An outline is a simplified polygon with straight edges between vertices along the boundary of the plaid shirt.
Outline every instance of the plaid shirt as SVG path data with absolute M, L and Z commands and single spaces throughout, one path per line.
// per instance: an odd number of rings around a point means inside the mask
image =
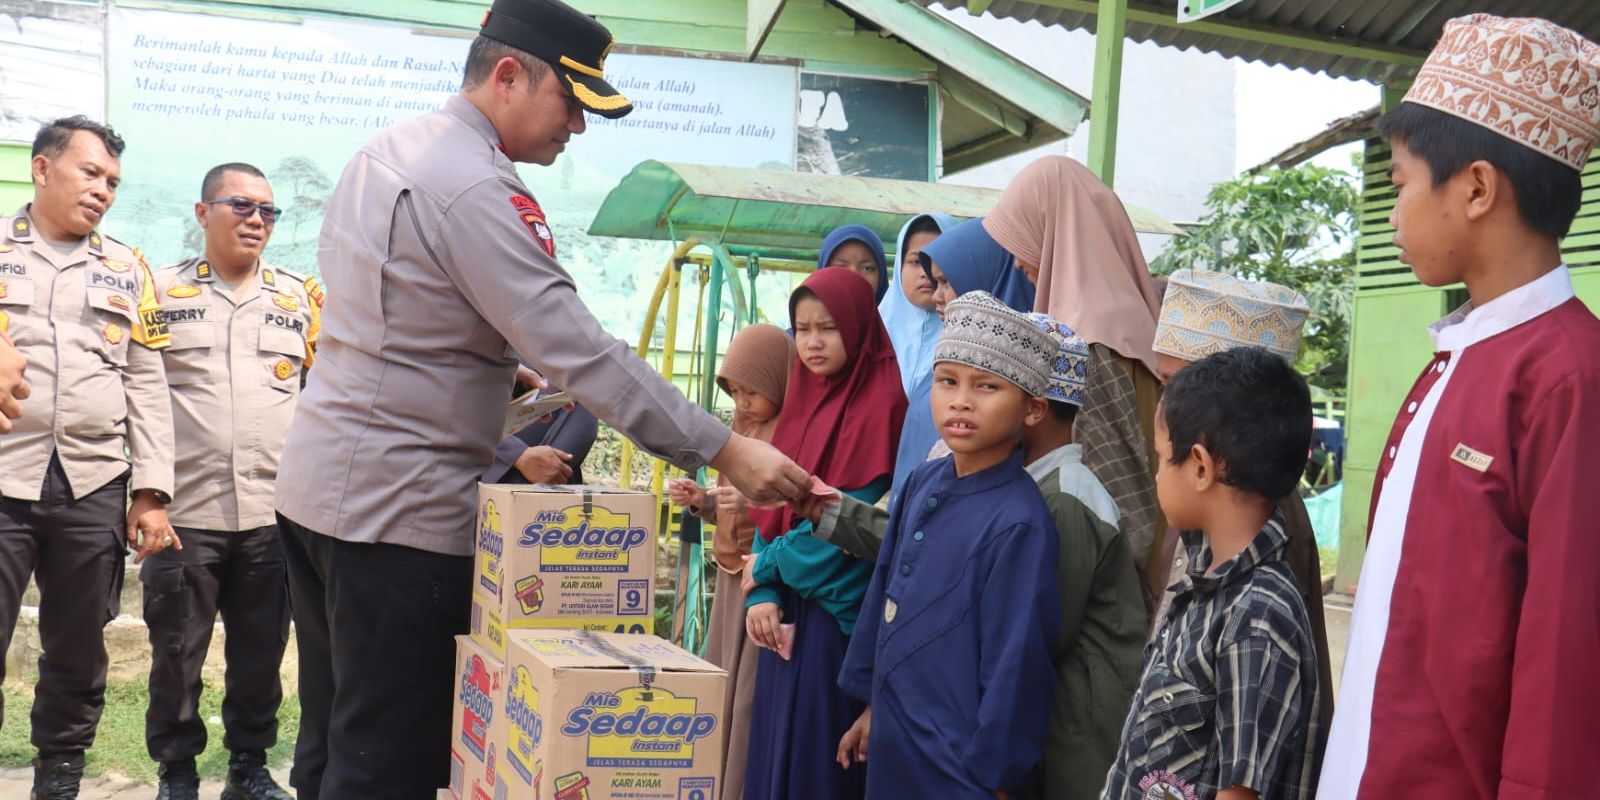
M 1281 515 L 1275 514 L 1247 549 L 1209 575 L 1204 573 L 1212 558 L 1202 534 L 1183 532 L 1191 563 L 1156 638 L 1147 646 L 1140 688 L 1123 729 L 1122 743 L 1103 795 L 1106 800 L 1201 800 L 1233 786 L 1247 787 L 1272 800 L 1314 797 L 1325 733 L 1320 727 L 1320 694 L 1316 654 L 1306 610 L 1293 575 L 1283 556 L 1287 540 Z

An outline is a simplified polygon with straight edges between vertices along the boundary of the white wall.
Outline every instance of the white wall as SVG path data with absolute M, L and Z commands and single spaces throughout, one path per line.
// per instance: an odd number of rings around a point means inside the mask
M 1214 184 L 1232 177 L 1235 171 L 1237 111 L 1235 63 L 1219 56 L 1128 41 L 1124 50 L 1115 189 L 1125 202 L 1141 206 L 1175 222 L 1194 221 L 1203 212 L 1205 195 Z M 1088 98 L 1091 93 L 1095 39 L 1090 32 L 1052 27 L 934 7 L 951 20 Z M 945 177 L 944 182 L 1002 188 L 1021 168 L 1042 154 L 1065 154 L 1081 161 L 1087 158 L 1089 129 L 1094 125 L 1092 115 L 1069 140 Z M 1152 256 L 1165 246 L 1166 237 L 1141 236 L 1147 255 Z

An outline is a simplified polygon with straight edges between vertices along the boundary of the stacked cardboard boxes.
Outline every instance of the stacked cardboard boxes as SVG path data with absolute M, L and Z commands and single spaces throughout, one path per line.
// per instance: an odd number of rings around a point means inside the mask
M 458 638 L 450 793 L 459 800 L 716 800 L 722 757 L 724 672 L 668 642 L 646 633 L 652 627 L 656 505 L 649 494 L 588 487 L 483 486 L 480 493 L 472 636 Z

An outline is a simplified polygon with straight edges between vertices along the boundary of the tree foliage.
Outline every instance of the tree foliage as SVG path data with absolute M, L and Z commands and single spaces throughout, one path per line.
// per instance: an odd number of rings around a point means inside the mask
M 1243 175 L 1215 186 L 1207 197 L 1205 214 L 1187 236 L 1178 238 L 1151 266 L 1160 275 L 1184 268 L 1202 268 L 1250 279 L 1270 281 L 1294 288 L 1306 296 L 1312 309 L 1297 365 L 1315 386 L 1342 392 L 1346 378 L 1355 271 L 1356 208 L 1359 197 L 1355 176 L 1346 172 L 1309 164 Z

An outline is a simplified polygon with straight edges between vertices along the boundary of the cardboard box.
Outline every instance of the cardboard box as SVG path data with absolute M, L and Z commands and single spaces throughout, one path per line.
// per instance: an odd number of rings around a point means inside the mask
M 582 631 L 509 631 L 506 716 L 509 728 L 500 769 L 511 798 L 552 798 L 564 800 L 716 800 L 722 759 L 723 709 L 727 673 L 656 636 Z
M 505 654 L 502 630 L 557 628 L 618 632 L 647 633 L 653 630 L 657 503 L 652 494 L 605 487 L 501 485 L 483 484 L 479 488 L 477 553 L 475 563 L 473 634 L 493 652 Z
M 477 642 L 466 636 L 458 636 L 452 717 L 450 793 L 458 800 L 506 800 L 508 787 L 499 779 L 499 763 L 502 759 L 505 745 L 505 667 L 503 659 L 496 658 Z

